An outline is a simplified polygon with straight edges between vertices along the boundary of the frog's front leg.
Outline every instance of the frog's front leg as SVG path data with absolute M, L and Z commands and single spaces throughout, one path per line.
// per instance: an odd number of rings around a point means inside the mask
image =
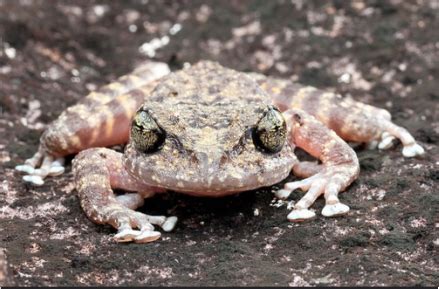
M 286 183 L 284 189 L 277 191 L 276 196 L 283 199 L 288 197 L 293 190 L 300 188 L 307 193 L 295 204 L 293 211 L 288 216 L 289 221 L 300 221 L 314 217 L 315 213 L 308 209 L 320 195 L 324 195 L 326 204 L 322 211 L 323 215 L 329 217 L 344 214 L 349 211 L 349 207 L 341 203 L 338 198 L 338 193 L 342 191 L 356 179 L 359 173 L 359 164 L 355 153 L 350 146 L 346 143 L 333 131 L 326 127 L 312 116 L 301 110 L 292 109 L 285 112 L 284 115 L 289 125 L 289 141 L 293 143 L 321 161 L 321 165 L 306 163 L 293 168 L 293 171 L 300 172 L 301 175 L 308 175 L 315 174 L 307 178 L 300 181 Z
M 151 196 L 159 190 L 139 183 L 129 175 L 123 166 L 122 159 L 122 154 L 106 148 L 95 148 L 83 151 L 76 156 L 73 162 L 73 170 L 75 178 L 76 187 L 81 206 L 89 218 L 94 222 L 100 224 L 110 224 L 119 231 L 113 238 L 119 242 L 126 242 L 133 241 L 141 243 L 150 242 L 156 240 L 161 236 L 160 232 L 154 231 L 153 225 L 158 225 L 165 231 L 171 231 L 175 226 L 177 217 L 151 216 L 133 210 L 143 205 L 143 199 Z M 116 188 L 136 192 L 119 196 L 115 196 L 112 189 Z
M 130 119 L 148 94 L 155 86 L 155 80 L 169 73 L 169 69 L 166 64 L 150 62 L 140 67 L 130 74 L 121 77 L 116 81 L 103 87 L 88 95 L 77 104 L 68 108 L 52 123 L 48 127 L 41 136 L 39 149 L 33 157 L 25 161 L 24 165 L 18 165 L 16 169 L 26 173 L 22 180 L 38 185 L 44 184 L 44 178 L 49 175 L 58 175 L 64 173 L 63 157 L 91 147 L 110 146 L 127 142 L 128 136 Z

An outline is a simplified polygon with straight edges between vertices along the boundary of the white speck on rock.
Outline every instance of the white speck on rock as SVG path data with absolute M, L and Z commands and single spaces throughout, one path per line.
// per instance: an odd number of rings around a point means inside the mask
M 410 223 L 411 227 L 416 228 L 421 228 L 426 227 L 427 223 L 427 220 L 425 218 L 421 217 L 420 218 L 412 220 Z
M 350 83 L 351 81 L 351 75 L 349 73 L 345 73 L 341 75 L 338 80 L 341 83 Z
M 310 286 L 310 284 L 304 280 L 301 276 L 295 275 L 293 275 L 293 279 L 288 285 L 292 287 L 297 287 Z
M 137 25 L 134 24 L 130 24 L 128 28 L 131 33 L 135 33 L 138 29 Z
M 171 35 L 175 35 L 176 34 L 182 29 L 182 25 L 179 23 L 175 23 L 169 30 L 169 34 Z
M 377 200 L 383 200 L 383 199 L 385 196 L 386 195 L 386 191 L 382 189 L 380 189 L 379 191 L 378 189 L 377 196 Z
M 282 200 L 278 199 L 276 199 L 276 198 L 272 200 L 270 204 L 270 206 L 276 207 L 277 208 L 281 207 L 286 204 L 287 204 L 287 201 Z
M 109 7 L 105 5 L 95 5 L 93 8 L 93 12 L 94 12 L 96 16 L 101 17 L 109 10 Z
M 247 25 L 232 29 L 232 33 L 234 37 L 240 38 L 244 36 L 252 35 L 256 35 L 261 33 L 261 25 L 259 21 L 255 21 L 248 24 Z
M 13 59 L 16 57 L 16 49 L 12 47 L 6 47 L 4 50 L 5 53 L 8 58 Z
M 0 68 L 0 74 L 7 74 L 11 72 L 12 70 L 11 66 L 3 66 L 1 67 Z
M 212 9 L 208 6 L 205 4 L 203 4 L 200 8 L 198 12 L 197 10 L 195 17 L 197 21 L 202 23 L 206 22 L 209 18 L 212 12 Z
M 146 55 L 151 58 L 155 56 L 157 50 L 169 44 L 170 40 L 169 36 L 166 35 L 160 38 L 155 38 L 150 41 L 151 42 L 146 42 L 141 45 L 139 49 L 139 52 Z

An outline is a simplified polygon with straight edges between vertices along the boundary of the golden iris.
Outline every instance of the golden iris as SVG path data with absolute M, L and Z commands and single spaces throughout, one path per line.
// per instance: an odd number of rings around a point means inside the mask
M 131 128 L 131 139 L 136 149 L 142 152 L 147 153 L 152 153 L 157 151 L 162 148 L 163 145 L 166 138 L 166 133 L 157 123 L 151 116 L 147 111 L 143 110 L 138 111 L 133 120 Z
M 286 122 L 281 112 L 276 108 L 272 106 L 269 106 L 264 116 L 260 119 L 253 132 L 253 140 L 256 147 L 262 151 L 269 153 L 276 153 L 280 151 L 285 143 L 287 130 Z

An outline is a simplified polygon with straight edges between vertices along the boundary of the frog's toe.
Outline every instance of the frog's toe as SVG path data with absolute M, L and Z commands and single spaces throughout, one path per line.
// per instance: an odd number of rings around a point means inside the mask
M 42 163 L 40 168 L 34 170 L 32 174 L 31 175 L 39 176 L 42 178 L 44 178 L 48 176 L 56 176 L 60 175 L 64 173 L 65 169 L 63 165 L 64 164 L 64 160 L 63 158 L 59 158 L 54 160 L 53 157 L 49 156 L 45 156 Z
M 169 232 L 173 230 L 175 227 L 178 220 L 179 219 L 175 216 L 168 217 L 164 216 L 157 216 L 147 215 L 145 214 L 146 217 L 149 223 L 160 226 L 165 232 Z
M 287 199 L 292 192 L 299 188 L 303 190 L 304 191 L 308 190 L 312 183 L 312 182 L 319 176 L 315 175 L 308 178 L 299 181 L 289 182 L 285 183 L 284 188 L 279 190 L 275 192 L 275 196 L 280 199 Z
M 125 228 L 118 230 L 118 233 L 112 238 L 117 242 L 130 242 L 134 240 L 134 238 L 135 238 L 141 234 L 142 233 L 138 230 L 134 230 L 130 228 Z
M 314 212 L 308 209 L 294 209 L 288 214 L 287 219 L 291 222 L 299 222 L 311 219 L 313 219 L 316 215 Z
M 52 176 L 57 176 L 63 174 L 65 171 L 64 162 L 64 158 L 58 158 L 50 164 L 49 174 L 47 175 Z
M 65 172 L 64 163 L 64 158 L 55 159 L 51 156 L 45 153 L 39 151 L 31 158 L 26 160 L 24 164 L 16 166 L 15 169 L 26 174 L 22 179 L 26 182 L 38 186 L 44 185 L 44 179 L 48 176 L 56 176 L 60 175 Z
M 175 227 L 176 223 L 177 223 L 178 219 L 176 216 L 172 216 L 167 218 L 166 218 L 165 222 L 161 225 L 162 229 L 166 232 L 168 232 L 172 231 Z
M 379 143 L 378 144 L 378 148 L 381 150 L 385 150 L 390 148 L 393 146 L 393 142 L 396 138 L 388 133 L 389 132 L 383 132 L 381 136 L 381 139 Z
M 127 242 L 146 243 L 154 241 L 161 237 L 161 233 L 157 231 L 154 231 L 154 225 L 158 225 L 165 231 L 170 231 L 174 228 L 177 221 L 177 217 L 152 216 L 145 214 L 126 208 L 115 211 L 110 218 L 110 223 L 119 224 L 117 234 L 113 237 L 116 242 Z M 133 228 L 139 228 L 137 230 Z
M 134 242 L 139 243 L 145 243 L 152 242 L 160 238 L 161 237 L 161 233 L 157 231 L 145 230 L 146 231 L 141 231 L 139 235 L 138 235 L 134 238 Z
M 277 191 L 276 190 L 275 195 L 276 197 L 283 200 L 288 198 L 292 191 L 291 190 L 281 189 Z
M 44 184 L 44 180 L 40 176 L 34 175 L 26 175 L 22 177 L 23 181 L 30 183 L 36 186 L 40 186 Z
M 404 157 L 414 157 L 419 155 L 423 155 L 425 152 L 425 151 L 419 144 L 415 143 L 414 144 L 408 145 L 403 147 L 402 153 Z
M 326 217 L 333 217 L 343 215 L 349 212 L 350 208 L 346 205 L 339 202 L 340 203 L 330 204 L 326 204 L 323 209 L 322 211 L 322 215 Z
M 161 233 L 153 230 L 148 229 L 140 230 L 135 230 L 131 228 L 123 228 L 118 231 L 118 233 L 112 238 L 117 242 L 131 242 L 133 241 L 137 243 L 146 243 L 154 241 L 160 238 L 161 237 Z
M 25 173 L 29 175 L 33 174 L 33 173 L 35 169 L 35 168 L 29 165 L 25 164 L 21 165 L 17 165 L 15 168 L 16 171 L 17 169 L 17 171 Z

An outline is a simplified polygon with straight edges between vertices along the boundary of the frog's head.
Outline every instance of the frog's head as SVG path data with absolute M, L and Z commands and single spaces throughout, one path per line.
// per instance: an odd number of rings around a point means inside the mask
M 156 89 L 151 100 L 138 110 L 132 122 L 130 141 L 125 152 L 124 163 L 130 174 L 142 182 L 149 185 L 179 191 L 219 195 L 271 185 L 284 179 L 290 172 L 295 159 L 292 148 L 287 141 L 287 126 L 282 114 L 277 108 L 266 103 L 263 98 L 268 99 L 252 80 L 246 78 L 235 81 L 223 79 L 231 76 L 223 74 L 222 85 L 212 85 L 217 79 L 211 79 L 207 88 L 202 83 L 195 86 L 188 82 L 182 87 L 174 76 Z M 190 77 L 190 81 L 199 80 L 195 77 Z M 243 92 L 252 94 L 241 97 Z

